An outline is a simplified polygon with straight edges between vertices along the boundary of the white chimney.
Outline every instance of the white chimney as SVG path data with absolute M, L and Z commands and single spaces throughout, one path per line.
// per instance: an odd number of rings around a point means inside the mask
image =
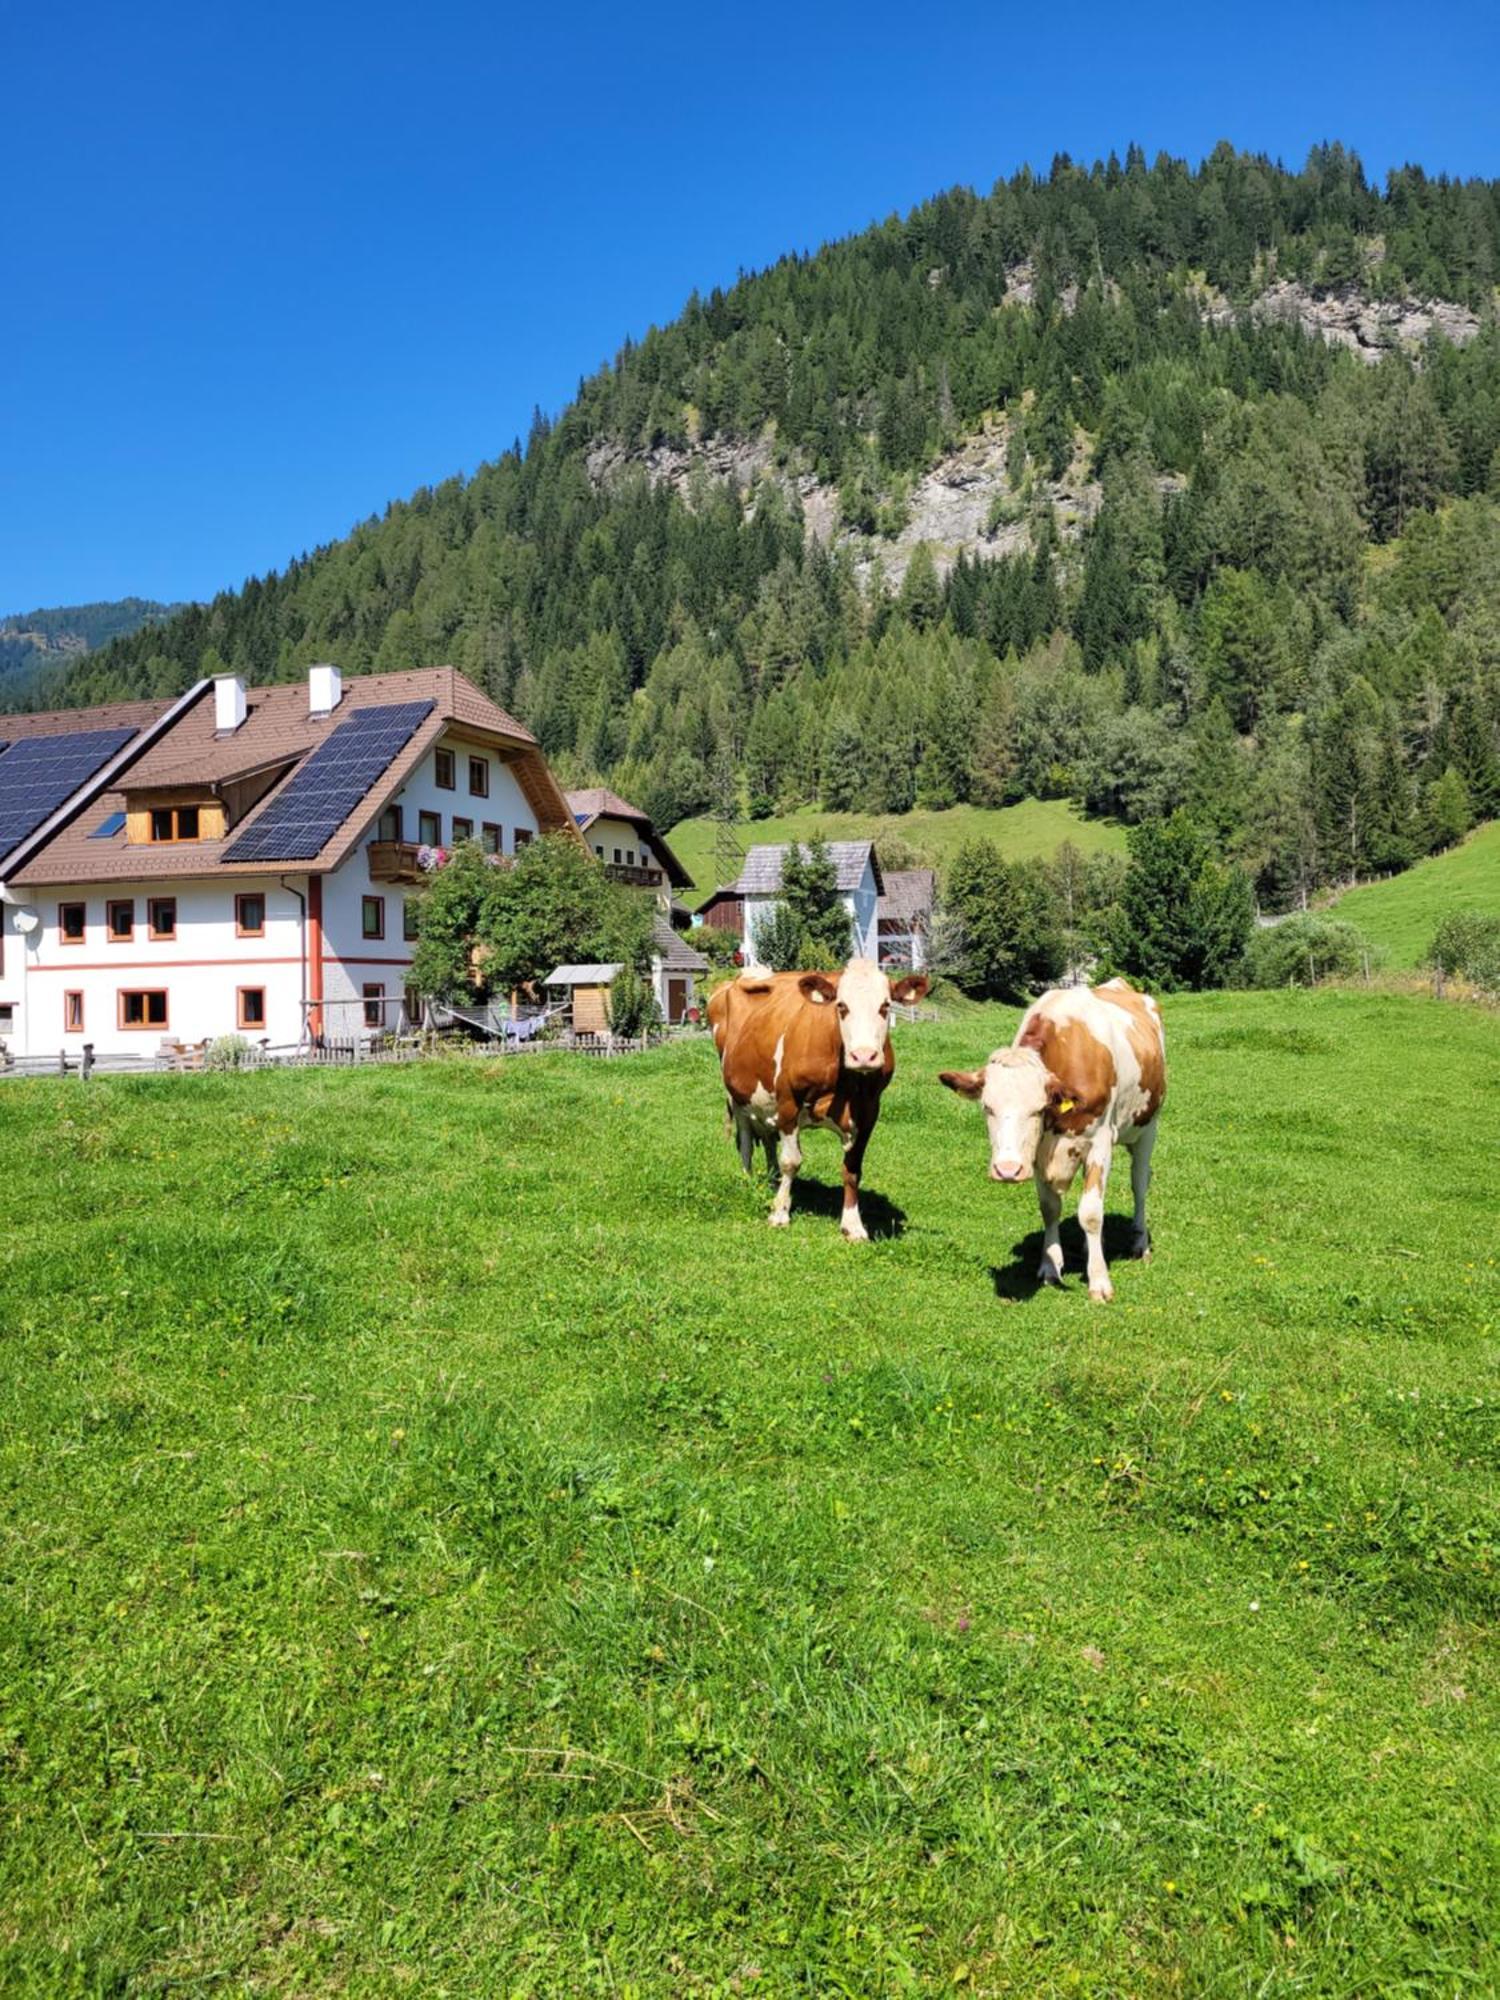
M 247 714 L 247 692 L 244 680 L 236 675 L 223 674 L 214 677 L 215 721 L 216 731 L 221 734 L 233 733 L 245 722 Z
M 310 712 L 314 717 L 329 715 L 339 704 L 342 693 L 342 677 L 338 666 L 328 663 L 317 663 L 309 668 L 309 700 Z

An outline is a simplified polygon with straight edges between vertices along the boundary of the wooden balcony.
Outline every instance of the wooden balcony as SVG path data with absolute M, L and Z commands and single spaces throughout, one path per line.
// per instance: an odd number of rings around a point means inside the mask
M 604 872 L 611 880 L 633 887 L 657 889 L 663 886 L 665 879 L 663 871 L 657 868 L 618 863 L 604 863 Z
M 405 885 L 421 884 L 429 878 L 419 863 L 419 845 L 415 843 L 376 840 L 367 845 L 370 881 L 374 883 Z

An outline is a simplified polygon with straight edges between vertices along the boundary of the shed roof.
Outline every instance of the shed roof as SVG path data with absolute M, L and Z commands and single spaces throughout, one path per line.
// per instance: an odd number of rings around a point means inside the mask
M 709 970 L 709 960 L 684 941 L 665 918 L 659 917 L 653 923 L 652 936 L 655 955 L 667 971 L 702 973 Z
M 547 987 L 606 986 L 611 984 L 622 968 L 619 963 L 609 964 L 583 964 L 558 966 L 543 982 Z

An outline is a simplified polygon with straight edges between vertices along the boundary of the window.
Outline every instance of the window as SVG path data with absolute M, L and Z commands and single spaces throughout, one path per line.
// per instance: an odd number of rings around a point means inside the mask
M 456 785 L 456 764 L 455 755 L 452 750 L 439 747 L 435 753 L 435 782 L 438 789 L 454 790 Z
M 603 862 L 604 856 L 604 850 L 603 846 L 599 844 L 595 844 L 594 850 L 598 858 Z
M 175 939 L 177 919 L 175 898 L 150 898 L 147 905 L 148 917 L 148 936 L 154 940 L 170 940 Z
M 362 899 L 362 936 L 367 939 L 383 939 L 385 934 L 385 905 L 383 896 L 365 895 Z
M 107 939 L 112 942 L 133 942 L 135 918 L 134 899 L 112 900 L 107 903 L 106 930 Z
M 472 796 L 484 798 L 489 796 L 489 766 L 487 760 L 480 756 L 470 756 L 468 761 L 469 777 L 469 790 Z
M 58 908 L 58 926 L 60 942 L 66 944 L 80 944 L 84 942 L 86 931 L 86 906 L 83 902 L 61 903 Z
M 383 842 L 400 842 L 403 838 L 403 814 L 400 804 L 393 804 L 386 807 L 380 815 L 377 824 L 376 839 Z
M 533 834 L 529 829 L 516 827 L 514 835 L 514 846 L 516 851 L 532 842 Z
M 384 986 L 380 984 L 366 983 L 362 987 L 364 1023 L 367 1027 L 378 1028 L 384 1024 Z
M 423 999 L 420 991 L 416 986 L 408 984 L 404 990 L 404 1007 L 407 1023 L 413 1029 L 420 1028 L 423 1017 Z
M 265 928 L 265 898 L 263 893 L 254 892 L 235 895 L 236 934 L 240 936 L 263 936 Z
M 84 992 L 76 990 L 65 991 L 63 997 L 64 1009 L 64 1031 L 68 1033 L 80 1033 L 84 1031 Z
M 264 1029 L 266 1022 L 266 996 L 264 987 L 242 987 L 237 989 L 237 1026 L 243 1030 Z
M 420 936 L 420 901 L 415 898 L 404 898 L 403 903 L 402 935 L 404 941 L 416 941 Z
M 117 810 L 109 813 L 88 838 L 97 839 L 112 838 L 126 826 L 126 813 Z
M 418 817 L 418 837 L 421 844 L 432 847 L 440 846 L 442 842 L 442 822 L 440 813 L 429 811 L 421 811 Z
M 621 865 L 623 858 L 622 850 L 617 847 L 613 850 L 613 860 L 615 865 Z
M 10 1032 L 14 1025 L 14 1003 L 8 1002 L 0 1002 L 0 1033 Z
M 452 838 L 455 845 L 463 841 L 473 841 L 473 822 L 471 818 L 454 816 L 452 823 Z
M 138 1030 L 154 1028 L 165 1028 L 168 1024 L 168 996 L 165 990 L 131 990 L 121 989 L 118 994 L 118 1025 L 123 1030 Z
M 497 823 L 485 822 L 481 826 L 481 844 L 483 852 L 490 854 L 499 854 L 503 852 L 503 830 Z
M 149 815 L 150 838 L 152 842 L 176 842 L 195 841 L 199 839 L 199 808 L 195 806 L 152 808 Z

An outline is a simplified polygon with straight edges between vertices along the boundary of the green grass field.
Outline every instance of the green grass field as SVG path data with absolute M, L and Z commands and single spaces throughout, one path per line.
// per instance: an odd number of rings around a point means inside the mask
M 1496 1337 L 1500 1029 L 1491 1015 L 1416 998 L 1332 993 L 1195 997 L 1167 1003 L 1172 1089 L 1157 1155 L 1153 1264 L 1115 1263 L 1116 1306 L 1088 1305 L 1072 1224 L 1067 1292 L 1033 1296 L 1034 1198 L 987 1183 L 979 1115 L 932 1080 L 1009 1033 L 1013 1014 L 898 1029 L 899 1066 L 868 1161 L 870 1246 L 839 1240 L 833 1144 L 815 1133 L 791 1230 L 766 1228 L 767 1189 L 740 1176 L 705 1043 L 606 1064 L 562 1056 L 346 1072 L 0 1086 L 3 1563 L 0 1749 L 0 1990 L 16 1995 L 757 1995 L 1448 1996 L 1500 1989 Z M 1128 1175 L 1116 1171 L 1110 1239 L 1123 1241 Z
M 1500 820 L 1480 826 L 1461 846 L 1423 861 L 1400 875 L 1347 892 L 1333 907 L 1332 913 L 1357 926 L 1383 953 L 1393 970 L 1419 966 L 1442 917 L 1458 911 L 1480 911 L 1500 916 Z
M 1085 853 L 1125 853 L 1125 830 L 1115 822 L 1085 819 L 1068 801 L 1031 799 L 999 810 L 964 805 L 943 812 L 921 811 L 895 816 L 809 812 L 741 824 L 737 832 L 741 846 L 811 839 L 820 834 L 828 840 L 878 838 L 883 833 L 896 834 L 942 869 L 965 841 L 981 837 L 993 839 L 1010 859 L 1050 858 L 1064 841 L 1071 841 Z M 697 884 L 685 899 L 696 907 L 716 887 L 713 823 L 705 818 L 680 822 L 668 835 L 669 843 Z

